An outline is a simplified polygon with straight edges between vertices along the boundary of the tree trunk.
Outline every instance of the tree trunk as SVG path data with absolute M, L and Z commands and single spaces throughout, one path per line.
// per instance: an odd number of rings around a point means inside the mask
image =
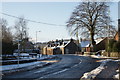
M 95 51 L 95 47 L 96 43 L 94 39 L 94 33 L 92 32 L 90 33 L 91 39 L 91 43 L 93 47 L 92 51 Z

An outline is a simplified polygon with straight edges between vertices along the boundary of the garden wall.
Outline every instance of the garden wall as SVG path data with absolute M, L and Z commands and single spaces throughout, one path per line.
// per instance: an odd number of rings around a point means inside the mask
M 116 52 L 110 52 L 110 57 L 119 57 L 120 55 L 120 53 Z M 108 52 L 103 52 L 105 53 L 101 53 L 101 55 L 106 56 L 108 56 Z

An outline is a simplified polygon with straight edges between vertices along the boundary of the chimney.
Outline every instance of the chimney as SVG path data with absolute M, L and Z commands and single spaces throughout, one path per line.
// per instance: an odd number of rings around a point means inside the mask
M 72 42 L 73 40 L 71 37 L 70 41 Z

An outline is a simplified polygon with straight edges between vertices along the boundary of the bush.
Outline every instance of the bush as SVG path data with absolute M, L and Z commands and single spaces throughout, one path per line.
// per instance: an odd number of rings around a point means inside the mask
M 119 57 L 120 55 L 119 51 L 120 53 L 120 41 L 110 40 L 109 39 L 109 44 L 107 44 L 106 49 L 106 51 L 110 52 L 108 53 L 110 54 L 106 53 L 107 54 L 108 54 L 107 56 L 115 57 Z
M 119 41 L 115 43 L 113 45 L 113 52 L 120 52 L 120 41 Z
M 13 45 L 13 42 L 8 42 L 2 41 L 2 54 L 13 54 L 14 49 L 16 49 L 17 45 Z
M 113 50 L 113 45 L 117 42 L 113 39 L 110 39 L 108 44 L 107 42 L 106 51 L 112 52 Z

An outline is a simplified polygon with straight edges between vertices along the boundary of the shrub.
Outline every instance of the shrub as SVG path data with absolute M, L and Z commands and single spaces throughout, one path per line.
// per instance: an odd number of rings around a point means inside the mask
M 13 45 L 13 42 L 8 42 L 2 41 L 2 54 L 13 54 L 14 49 L 16 49 L 17 45 Z
M 107 42 L 106 51 L 112 52 L 113 50 L 113 45 L 117 42 L 113 39 L 110 39 L 108 43 Z
M 113 52 L 120 52 L 120 41 L 119 41 L 115 43 L 114 42 L 113 48 Z

